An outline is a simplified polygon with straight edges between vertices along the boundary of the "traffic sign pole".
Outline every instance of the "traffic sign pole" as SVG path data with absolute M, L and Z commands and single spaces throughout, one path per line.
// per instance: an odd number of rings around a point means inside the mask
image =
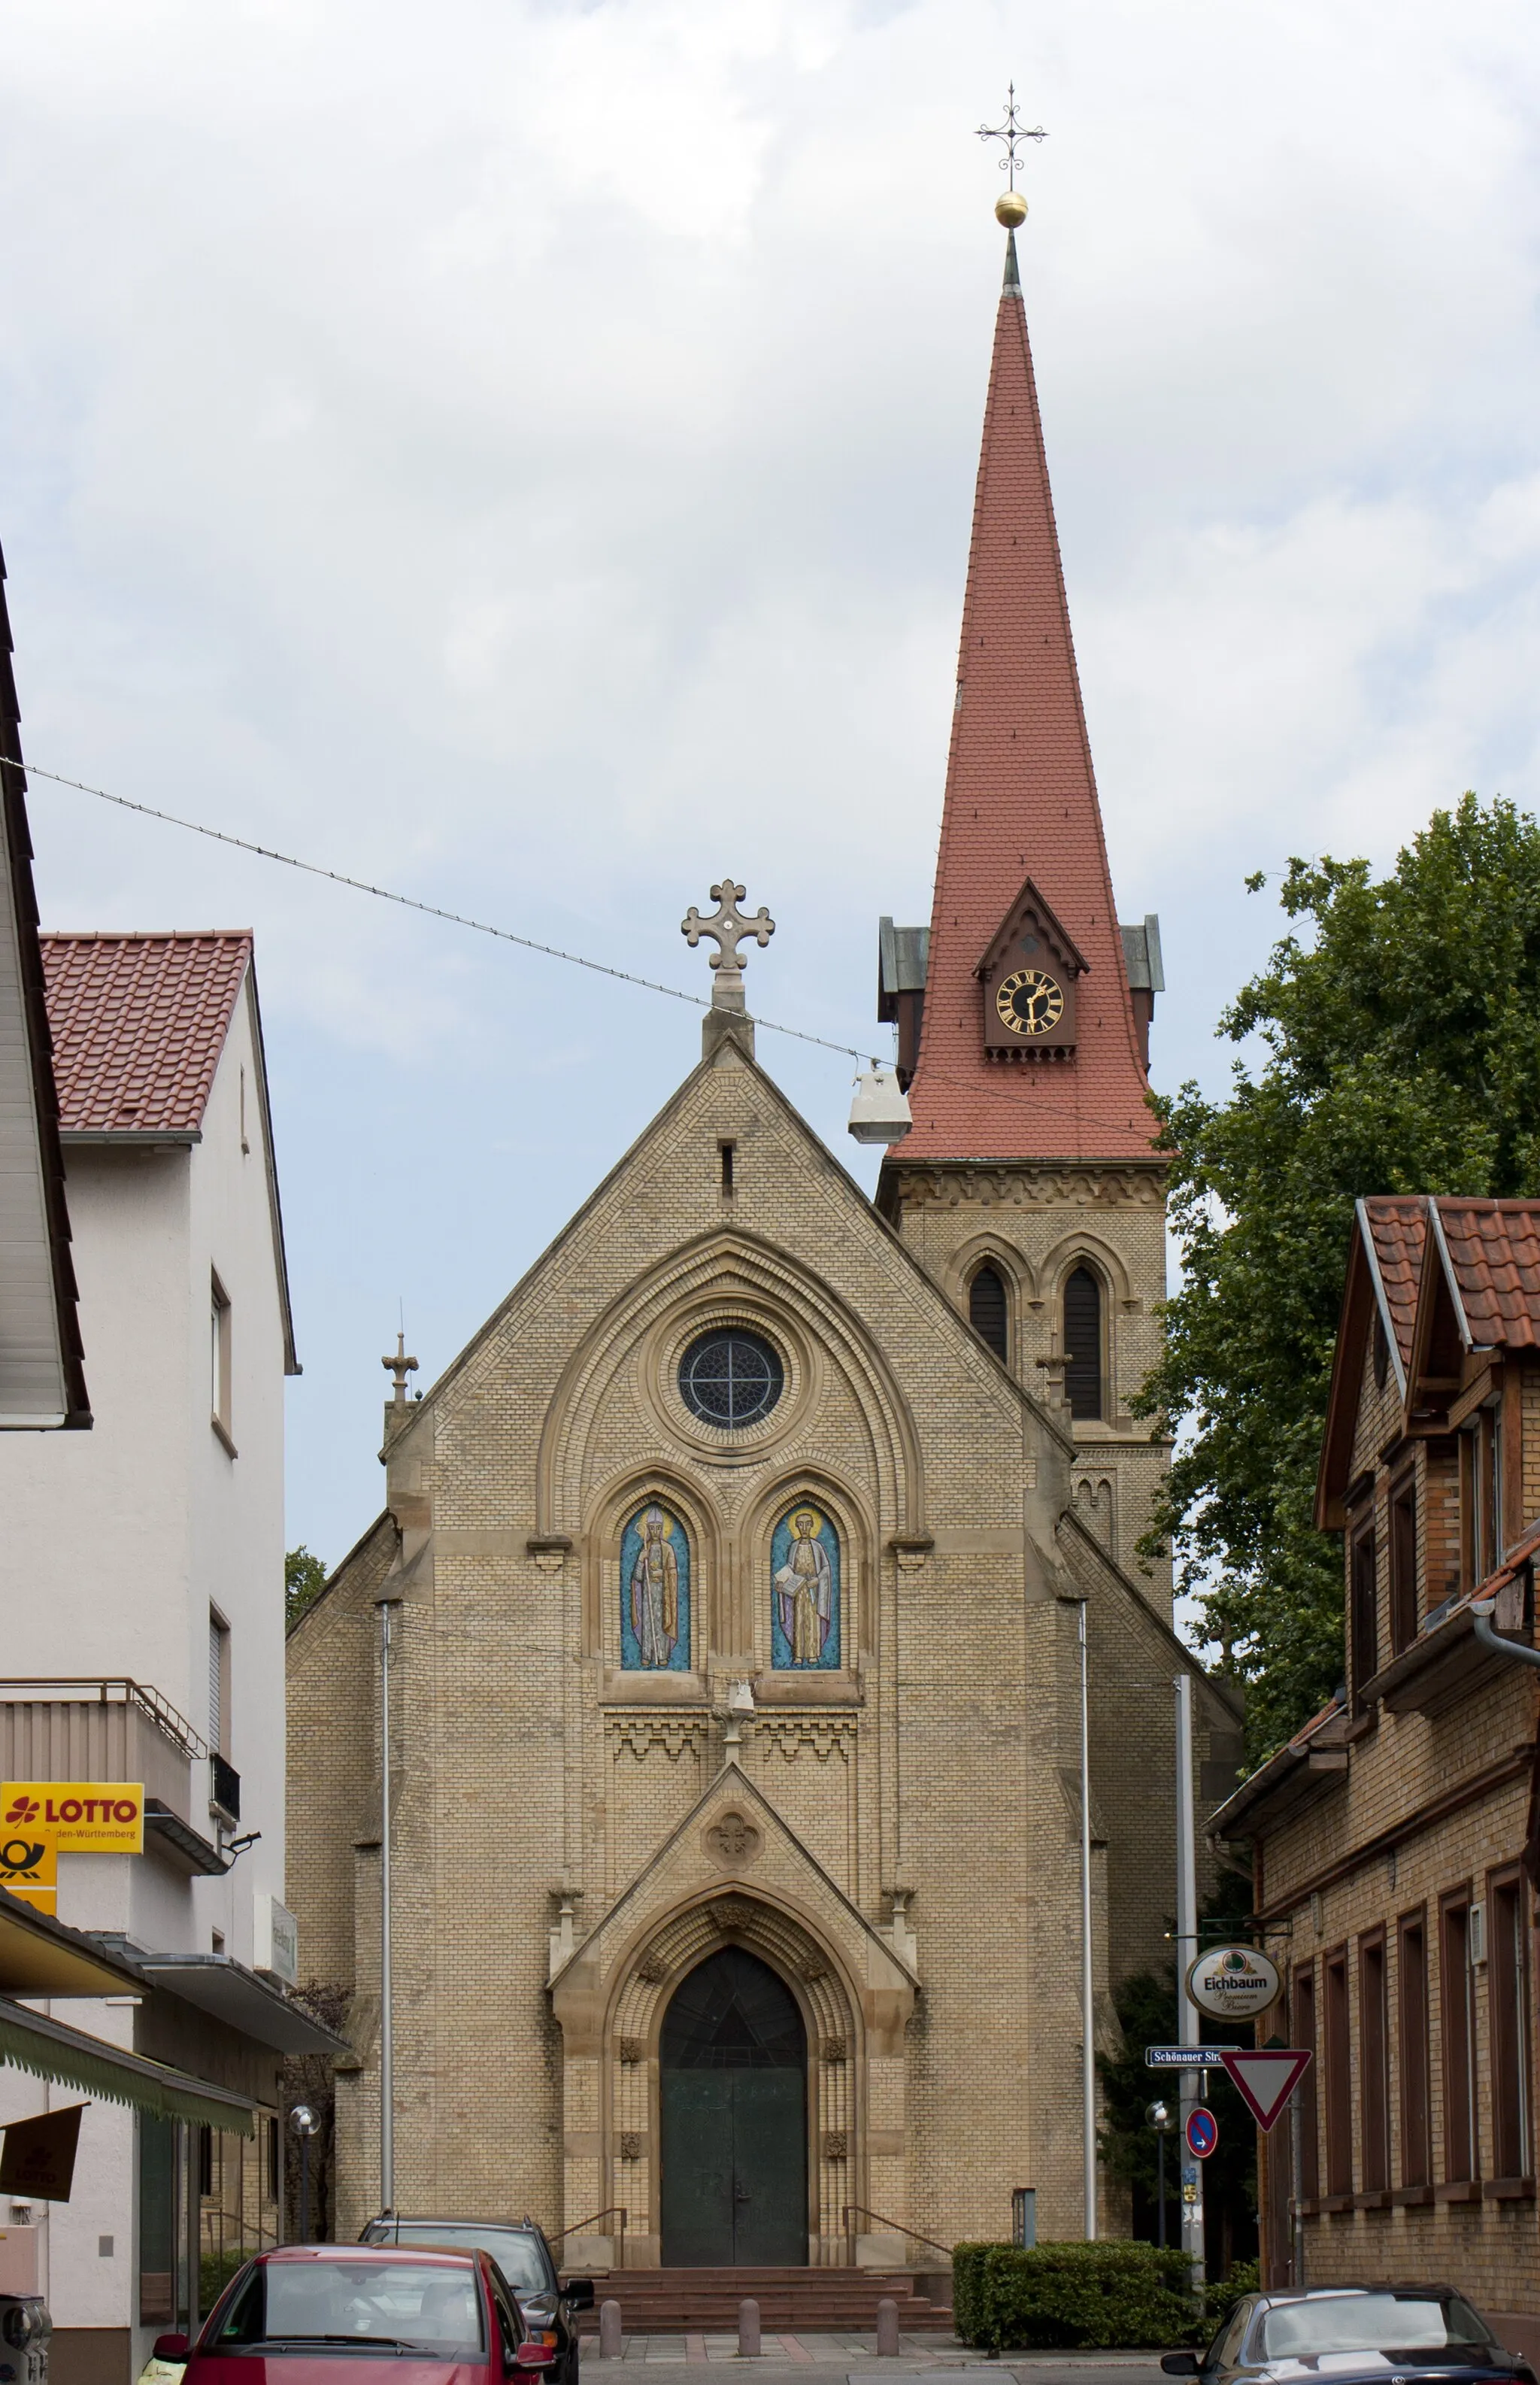
M 1197 2047 L 1200 2042 L 1200 2016 L 1186 1989 L 1188 1971 L 1198 1954 L 1193 1776 L 1192 1680 L 1186 1670 L 1175 1678 L 1178 2038 L 1184 2047 Z M 1200 2289 L 1206 2279 L 1202 2167 L 1189 2149 L 1192 2113 L 1200 2106 L 1200 2079 L 1192 2069 L 1180 2071 L 1180 2111 L 1184 2145 L 1180 2161 L 1182 2246 L 1189 2257 L 1194 2286 Z

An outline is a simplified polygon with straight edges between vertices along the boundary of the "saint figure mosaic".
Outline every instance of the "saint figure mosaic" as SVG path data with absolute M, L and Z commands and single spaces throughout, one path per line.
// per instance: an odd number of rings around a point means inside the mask
M 840 1545 L 835 1525 L 812 1504 L 801 1503 L 789 1510 L 774 1529 L 771 1546 L 772 1604 L 772 1665 L 775 1669 L 837 1669 L 840 1663 Z
M 621 1539 L 620 1582 L 621 1663 L 624 1669 L 689 1669 L 689 1612 L 690 1558 L 689 1540 L 682 1523 L 658 1502 L 650 1502 L 627 1522 Z

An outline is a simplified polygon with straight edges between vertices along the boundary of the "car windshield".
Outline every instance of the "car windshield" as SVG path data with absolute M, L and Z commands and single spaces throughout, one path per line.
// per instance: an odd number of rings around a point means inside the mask
M 234 2295 L 215 2340 L 218 2349 L 247 2344 L 302 2343 L 343 2349 L 371 2345 L 450 2361 L 484 2356 L 481 2297 L 471 2263 L 345 2258 L 260 2263 Z
M 1493 2339 L 1475 2311 L 1459 2295 L 1387 2290 L 1313 2296 L 1268 2307 L 1261 2319 L 1260 2354 L 1264 2360 L 1308 2359 L 1335 2354 L 1443 2352 L 1490 2348 Z
M 396 2221 L 392 2219 L 374 2223 L 369 2231 L 370 2241 L 387 2243 L 444 2244 L 483 2250 L 495 2261 L 504 2279 L 517 2294 L 536 2294 L 553 2291 L 556 2284 L 539 2238 L 528 2230 L 467 2222 Z

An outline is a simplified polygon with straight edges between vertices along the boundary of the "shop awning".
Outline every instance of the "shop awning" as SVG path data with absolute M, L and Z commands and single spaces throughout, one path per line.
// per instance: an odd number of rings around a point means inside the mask
M 0 1889 L 0 1992 L 13 1996 L 97 1997 L 143 1993 L 145 1984 L 134 1969 L 80 1933 L 34 1910 L 29 1903 Z
M 0 2059 L 34 2076 L 81 2090 L 93 2097 L 126 2104 L 158 2117 L 187 2120 L 248 2137 L 256 2133 L 251 2101 L 85 2033 L 0 1996 Z
M 207 2013 L 260 2043 L 287 2054 L 336 2054 L 351 2051 L 350 2044 L 275 1986 L 227 1955 L 201 1954 L 145 1954 L 138 1957 L 138 1967 L 151 1983 Z

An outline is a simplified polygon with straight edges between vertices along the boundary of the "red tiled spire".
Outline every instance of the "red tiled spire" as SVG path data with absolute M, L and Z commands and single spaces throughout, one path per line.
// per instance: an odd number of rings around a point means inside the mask
M 978 1158 L 1124 1158 L 1149 1155 L 1153 1124 L 1144 1101 L 1147 1083 L 1113 900 L 1075 663 L 1012 233 L 999 308 L 976 493 L 918 1064 L 909 1093 L 914 1123 L 891 1163 Z M 980 987 L 975 972 L 1029 877 L 1089 967 L 1076 987 L 1076 1048 L 1070 1057 L 1001 1061 L 985 1056 Z

